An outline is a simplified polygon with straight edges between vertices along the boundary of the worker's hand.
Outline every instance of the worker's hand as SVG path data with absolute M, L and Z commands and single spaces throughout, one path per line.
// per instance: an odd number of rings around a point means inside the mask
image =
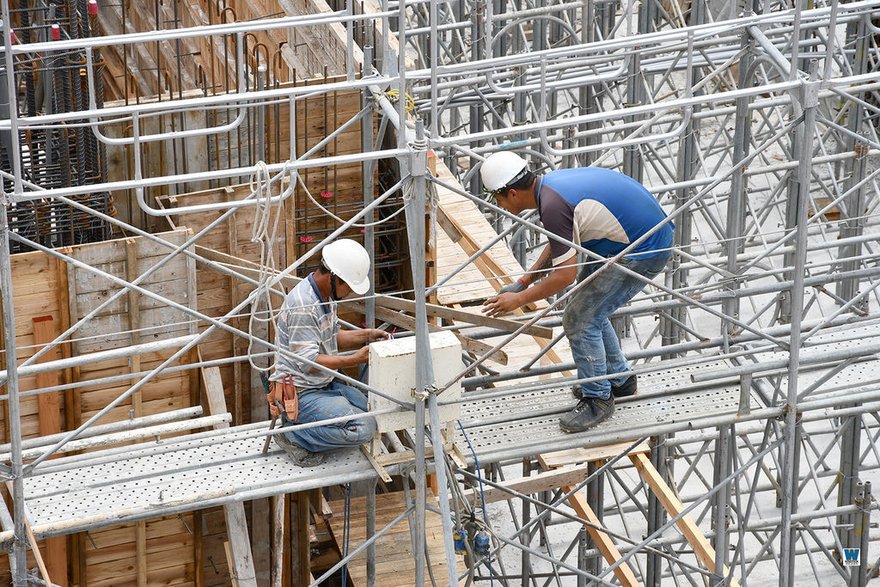
M 518 293 L 525 290 L 528 287 L 521 278 L 507 285 L 506 285 L 499 290 L 499 294 L 510 293 Z
M 369 346 L 363 346 L 351 355 L 354 364 L 363 364 L 368 362 L 369 356 Z
M 361 331 L 364 338 L 363 341 L 364 344 L 368 344 L 372 342 L 380 341 L 390 339 L 391 335 L 383 330 L 377 329 L 365 329 Z
M 489 299 L 483 304 L 482 312 L 491 317 L 498 317 L 510 313 L 523 305 L 520 301 L 520 293 L 499 293 L 499 295 Z

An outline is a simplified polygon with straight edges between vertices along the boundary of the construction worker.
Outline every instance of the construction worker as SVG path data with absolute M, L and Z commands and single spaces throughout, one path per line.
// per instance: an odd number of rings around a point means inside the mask
M 341 330 L 338 323 L 336 302 L 353 292 L 362 296 L 369 288 L 370 258 L 365 248 L 353 240 L 339 239 L 323 247 L 321 266 L 292 289 L 285 299 L 277 321 L 276 340 L 278 347 L 329 369 L 339 369 L 364 365 L 368 360 L 368 343 L 389 338 L 386 332 L 377 329 Z M 277 352 L 274 373 L 271 378 L 269 400 L 272 414 L 277 416 L 276 400 L 285 406 L 283 417 L 284 425 L 300 424 L 366 412 L 368 400 L 362 391 L 338 381 L 332 374 Z M 273 436 L 276 442 L 299 466 L 315 466 L 323 462 L 325 451 L 345 447 L 358 446 L 370 440 L 376 430 L 374 418 L 364 417 L 318 427 L 291 431 Z M 357 349 L 356 353 L 341 355 L 338 350 Z
M 499 206 L 514 214 L 536 208 L 545 230 L 605 257 L 612 257 L 662 222 L 666 216 L 654 197 L 638 182 L 623 174 L 603 168 L 583 168 L 552 171 L 540 177 L 530 171 L 525 160 L 513 152 L 499 152 L 489 156 L 480 169 L 483 188 L 494 196 Z M 569 300 L 563 315 L 563 329 L 570 344 L 579 379 L 602 377 L 631 370 L 608 317 L 645 287 L 645 282 L 621 271 L 615 266 L 576 292 Z M 577 274 L 577 251 L 564 243 L 551 239 L 537 260 L 524 276 L 485 302 L 483 312 L 491 316 L 500 316 L 522 306 L 558 293 L 575 280 L 582 281 L 603 264 L 589 261 Z M 582 432 L 606 419 L 614 412 L 614 398 L 636 393 L 637 379 L 634 373 L 575 385 L 573 392 L 579 400 L 576 406 L 560 419 L 560 428 L 567 432 Z M 668 222 L 620 260 L 619 264 L 648 279 L 661 273 L 671 256 L 673 226 Z

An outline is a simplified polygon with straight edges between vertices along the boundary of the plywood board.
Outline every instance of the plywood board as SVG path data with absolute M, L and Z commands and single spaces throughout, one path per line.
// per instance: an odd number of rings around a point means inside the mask
M 376 542 L 376 557 L 377 565 L 376 584 L 385 587 L 411 587 L 415 573 L 415 564 L 407 518 L 405 518 Z M 426 550 L 431 564 L 431 569 L 438 584 L 447 584 L 447 577 L 442 522 L 439 515 L 427 510 L 425 525 Z M 376 530 L 381 529 L 406 509 L 403 492 L 376 495 Z M 366 539 L 366 497 L 351 499 L 350 514 L 350 547 L 354 548 Z M 366 555 L 362 552 L 349 563 L 348 568 L 354 587 L 366 586 Z M 330 508 L 334 515 L 330 520 L 334 536 L 339 539 L 343 536 L 344 512 L 344 501 L 330 502 Z M 429 494 L 428 500 L 433 506 L 437 506 L 436 498 Z M 464 570 L 463 563 L 459 560 L 459 572 Z

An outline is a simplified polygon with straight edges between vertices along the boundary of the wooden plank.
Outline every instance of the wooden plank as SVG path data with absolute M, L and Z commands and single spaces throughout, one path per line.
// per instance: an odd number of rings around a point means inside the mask
M 417 327 L 416 319 L 401 313 L 383 308 L 377 305 L 375 309 L 377 318 L 383 321 L 415 332 Z M 454 332 L 461 343 L 464 350 L 477 354 L 484 354 L 492 350 L 492 346 L 482 342 Z M 503 350 L 498 349 L 491 356 L 491 360 L 504 365 L 508 365 L 508 356 Z M 428 328 L 430 332 L 439 332 L 445 329 L 428 322 Z
M 584 525 L 605 560 L 610 564 L 615 564 L 620 560 L 621 554 L 609 535 L 599 529 L 603 525 L 582 494 L 578 492 L 571 495 L 568 499 L 569 503 L 578 515 L 589 523 Z M 634 587 L 640 585 L 629 564 L 625 562 L 614 569 L 614 574 L 622 585 Z M 574 488 L 570 486 L 563 486 L 560 490 L 567 494 Z
M 601 446 L 584 448 L 580 447 L 538 455 L 538 460 L 543 469 L 553 469 L 567 465 L 604 460 L 618 455 L 631 446 L 632 442 L 623 442 Z M 646 442 L 642 442 L 633 449 L 629 454 L 646 453 L 650 452 L 650 445 Z
M 469 257 L 477 253 L 481 247 L 468 231 L 464 229 L 458 220 L 447 212 L 442 206 L 438 206 L 436 210 L 437 221 L 440 226 L 453 242 L 459 245 Z M 502 287 L 513 282 L 512 278 L 508 276 L 508 271 L 500 265 L 488 251 L 484 251 L 473 261 L 496 291 Z M 532 303 L 527 306 L 531 311 L 537 309 L 536 304 Z
M 232 552 L 232 549 L 229 541 L 224 541 L 224 548 L 226 555 L 227 565 L 230 570 L 230 582 L 233 587 L 239 587 L 238 573 L 235 569 L 237 562 Z
M 588 475 L 587 465 L 581 465 L 545 471 L 531 476 L 508 480 L 499 483 L 503 488 L 526 494 L 532 494 L 565 486 L 573 486 L 584 480 Z M 482 491 L 486 504 L 513 498 L 511 494 L 500 488 L 485 486 Z M 463 492 L 463 496 L 467 501 L 480 497 L 480 488 L 471 488 Z
M 582 476 L 570 482 L 560 476 L 558 486 L 563 493 L 571 494 L 567 500 L 578 516 L 587 521 L 584 526 L 606 561 L 613 565 L 620 560 L 621 554 L 609 535 L 602 531 L 603 526 L 601 521 L 590 506 L 581 492 L 571 493 L 577 484 L 588 476 L 588 463 L 602 460 L 618 454 L 627 448 L 632 443 L 619 443 L 619 444 L 588 448 L 577 448 L 554 452 L 547 455 L 539 455 L 538 459 L 545 472 L 531 477 L 527 477 L 517 480 L 528 486 L 530 479 L 540 478 L 548 473 L 561 473 L 567 471 L 578 471 Z M 639 583 L 633 571 L 626 562 L 615 567 L 614 573 L 623 586 L 637 586 Z M 572 468 L 554 468 L 568 463 L 581 463 L 581 466 Z M 641 443 L 637 449 L 648 450 L 647 444 Z M 535 491 L 526 491 L 527 494 Z
M 447 212 L 442 204 L 436 208 L 438 222 L 450 238 L 460 246 L 469 257 L 481 249 L 480 242 L 463 227 L 456 216 Z M 510 271 L 501 265 L 487 250 L 476 258 L 474 263 L 497 292 L 505 285 L 513 282 L 509 276 Z M 557 364 L 563 361 L 555 351 L 551 349 L 541 358 L 541 364 Z M 552 337 L 552 333 L 548 335 L 535 336 L 535 341 L 541 346 L 547 345 Z M 536 310 L 546 306 L 542 303 L 534 302 L 527 305 L 529 309 Z M 514 312 L 517 316 L 524 314 L 523 309 L 519 308 Z M 440 161 L 439 169 L 448 171 Z M 479 219 L 483 224 L 487 224 L 481 215 Z M 566 371 L 562 375 L 569 376 L 570 372 Z
M 249 540 L 244 505 L 240 502 L 228 505 L 224 505 L 224 510 L 229 540 L 227 553 L 234 584 L 244 587 L 257 587 L 252 553 Z M 202 369 L 209 414 L 214 415 L 227 413 L 220 370 L 216 367 L 210 367 Z M 214 425 L 215 429 L 227 428 L 228 424 L 224 422 Z
M 664 480 L 645 453 L 629 454 L 630 459 L 641 476 L 651 489 L 654 494 L 669 514 L 674 517 L 678 516 L 685 509 L 683 504 L 678 497 Z M 675 523 L 694 550 L 695 555 L 710 572 L 715 570 L 715 551 L 708 540 L 690 515 L 685 515 Z M 738 581 L 731 576 L 729 585 L 738 587 Z M 726 577 L 729 573 L 729 569 L 725 564 L 723 573 Z
M 516 321 L 502 318 L 493 318 L 459 309 L 433 304 L 426 304 L 426 311 L 429 317 L 435 317 L 487 327 L 509 332 L 517 330 L 522 324 Z M 248 260 L 208 249 L 197 245 L 196 250 L 199 255 L 209 260 L 224 264 L 248 277 L 256 278 L 259 268 Z M 377 295 L 376 300 L 377 306 L 411 313 L 415 313 L 415 301 L 387 295 Z M 534 325 L 524 330 L 523 334 L 530 334 L 545 338 L 553 337 L 553 328 Z M 293 276 L 285 276 L 279 283 L 289 290 L 300 282 L 300 278 Z M 361 311 L 363 305 L 356 302 L 341 302 Z
M 428 316 L 441 318 L 496 329 L 507 332 L 513 332 L 522 326 L 522 323 L 512 320 L 501 318 L 494 318 L 456 308 L 432 304 L 425 304 Z M 384 295 L 378 295 L 377 304 L 388 308 L 415 313 L 415 302 L 401 298 Z M 532 325 L 524 330 L 522 334 L 528 334 L 546 338 L 553 338 L 553 328 L 536 325 Z
M 43 580 L 48 584 L 52 584 L 49 573 L 45 565 L 32 530 L 29 518 L 25 515 L 25 524 L 27 535 L 32 551 L 35 560 Z M 9 496 L 13 496 L 13 485 L 12 481 L 6 481 L 6 488 Z

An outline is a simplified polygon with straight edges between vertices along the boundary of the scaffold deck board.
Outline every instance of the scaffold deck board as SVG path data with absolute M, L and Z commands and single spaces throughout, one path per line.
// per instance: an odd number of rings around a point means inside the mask
M 199 446 L 198 441 L 184 438 L 171 439 L 167 444 L 177 449 L 172 452 L 140 456 L 150 445 L 137 445 L 128 453 L 109 463 L 77 466 L 31 477 L 26 480 L 26 502 L 35 532 L 40 536 L 64 534 L 90 527 L 98 527 L 214 506 L 231 498 L 248 500 L 285 492 L 301 491 L 375 476 L 374 470 L 358 450 L 335 451 L 322 466 L 306 469 L 294 466 L 274 444 L 267 455 L 261 454 L 263 437 L 240 438 L 263 427 L 245 426 L 230 429 L 223 443 Z M 574 446 L 589 444 L 591 433 L 568 435 L 560 431 L 557 423 L 559 416 L 573 401 L 568 388 L 556 388 L 547 391 L 519 394 L 499 400 L 489 409 L 485 401 L 465 405 L 464 425 L 482 463 L 494 461 L 493 453 L 524 450 L 533 454 L 541 450 L 540 446 L 530 449 L 531 441 L 567 440 Z M 735 390 L 721 392 L 711 389 L 692 393 L 687 396 L 661 397 L 650 395 L 623 403 L 612 419 L 596 430 L 597 434 L 616 429 L 621 439 L 636 438 L 639 430 L 650 424 L 735 408 L 738 394 Z M 507 406 L 506 422 L 491 424 L 473 417 L 482 409 L 495 410 Z M 46 463 L 46 471 L 67 466 L 73 457 L 63 457 Z M 538 401 L 543 408 L 539 411 L 533 409 Z
M 26 478 L 26 504 L 34 531 L 39 538 L 215 506 L 231 500 L 248 500 L 375 477 L 373 469 L 358 449 L 332 452 L 321 466 L 305 469 L 294 466 L 273 443 L 267 455 L 262 455 L 263 437 L 255 435 L 266 429 L 267 422 L 230 428 L 212 445 L 197 437 L 175 437 L 131 446 L 98 464 L 83 460 L 101 458 L 107 451 L 63 457 L 42 463 L 33 477 Z M 461 424 L 468 437 L 458 430 L 458 447 L 472 461 L 468 440 L 482 465 L 514 457 L 532 456 L 553 450 L 635 441 L 664 430 L 685 430 L 736 421 L 740 397 L 739 384 L 692 383 L 691 373 L 731 368 L 723 361 L 704 361 L 687 367 L 658 363 L 656 371 L 640 376 L 640 392 L 635 397 L 618 400 L 613 416 L 590 431 L 570 435 L 559 430 L 558 418 L 576 403 L 568 386 L 534 389 L 522 386 L 515 390 L 494 389 L 473 394 L 462 406 Z M 865 328 L 855 325 L 815 340 L 829 349 L 851 344 L 867 345 L 880 341 L 880 328 Z M 856 363 L 837 373 L 835 383 L 859 382 L 863 365 Z

